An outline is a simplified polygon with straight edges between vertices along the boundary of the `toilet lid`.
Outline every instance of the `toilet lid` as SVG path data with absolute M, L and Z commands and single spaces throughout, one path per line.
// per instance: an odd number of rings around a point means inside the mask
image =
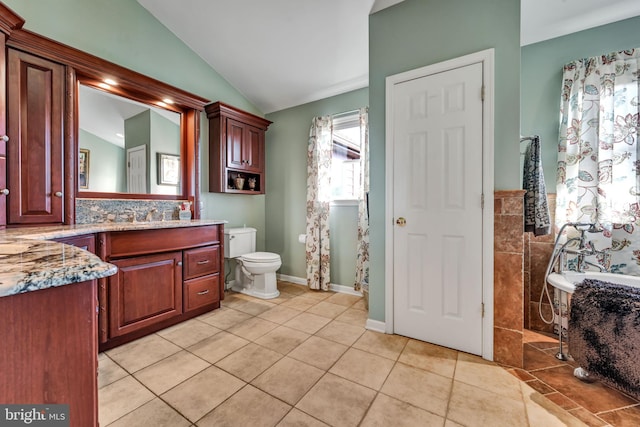
M 265 262 L 271 262 L 280 260 L 280 256 L 278 254 L 266 252 L 256 252 L 243 255 L 242 258 L 247 261 L 252 262 L 258 263 Z

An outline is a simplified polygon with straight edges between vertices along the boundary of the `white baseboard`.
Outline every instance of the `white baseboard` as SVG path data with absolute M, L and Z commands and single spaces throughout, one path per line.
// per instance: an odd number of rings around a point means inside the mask
M 351 287 L 342 285 L 330 284 L 330 290 L 339 293 L 343 293 L 358 296 L 362 296 L 362 292 L 356 291 Z M 281 274 L 277 274 L 278 280 L 287 281 L 296 284 L 300 285 L 307 286 L 307 279 L 303 278 Z
M 367 319 L 365 327 L 367 330 L 371 330 L 375 332 L 384 333 L 386 333 L 386 323 L 384 322 L 371 319 Z

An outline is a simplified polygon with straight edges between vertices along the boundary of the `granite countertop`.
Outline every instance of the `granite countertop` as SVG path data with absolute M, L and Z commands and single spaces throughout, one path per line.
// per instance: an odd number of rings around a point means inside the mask
M 46 240 L 91 234 L 101 232 L 156 229 L 224 224 L 227 221 L 217 220 L 192 220 L 190 221 L 167 221 L 124 223 L 110 223 L 16 228 L 0 231 L 0 297 L 38 290 L 110 276 L 117 272 L 117 267 L 101 260 L 98 256 L 77 247 Z

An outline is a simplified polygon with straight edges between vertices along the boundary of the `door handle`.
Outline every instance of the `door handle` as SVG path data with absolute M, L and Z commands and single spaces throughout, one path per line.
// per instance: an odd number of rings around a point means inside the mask
M 396 221 L 396 223 L 397 225 L 402 227 L 406 225 L 406 219 L 403 217 L 399 217 Z

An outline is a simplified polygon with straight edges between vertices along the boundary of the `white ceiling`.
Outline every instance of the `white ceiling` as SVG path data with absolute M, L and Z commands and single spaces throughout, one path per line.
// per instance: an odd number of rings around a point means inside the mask
M 200 56 L 264 113 L 272 112 L 368 86 L 368 15 L 403 0 L 137 0 L 140 4 Z M 521 44 L 528 44 L 634 16 L 640 15 L 640 0 L 521 0 L 522 26 Z

